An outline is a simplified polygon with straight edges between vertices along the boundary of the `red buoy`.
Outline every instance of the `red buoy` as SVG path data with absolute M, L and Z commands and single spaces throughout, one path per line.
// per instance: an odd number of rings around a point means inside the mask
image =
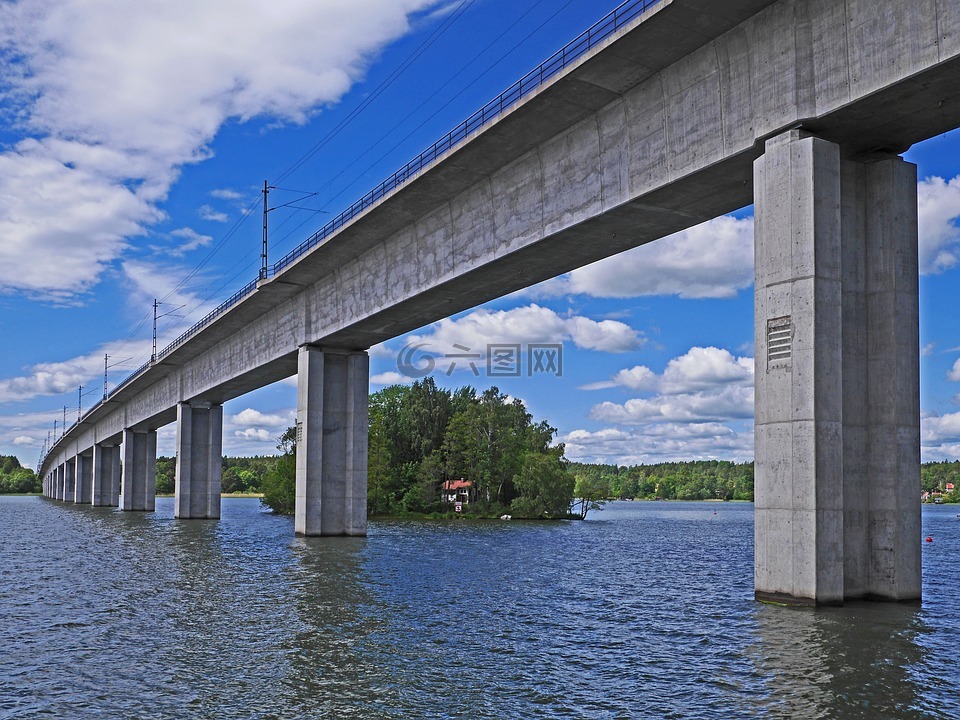
M 933 541 L 933 537 L 928 535 L 925 540 L 928 543 L 932 543 Z

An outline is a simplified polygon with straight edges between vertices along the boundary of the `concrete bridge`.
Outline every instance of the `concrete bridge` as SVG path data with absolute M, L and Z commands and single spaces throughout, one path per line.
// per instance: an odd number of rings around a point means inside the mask
M 858 597 L 910 602 L 920 598 L 919 416 L 916 169 L 897 155 L 919 141 L 960 125 L 960 3 L 952 0 L 639 0 L 628 3 L 523 80 L 180 338 L 90 411 L 52 447 L 39 468 L 46 495 L 66 501 L 153 511 L 156 428 L 177 421 L 176 517 L 218 518 L 223 402 L 295 373 L 298 377 L 296 533 L 311 535 L 366 533 L 368 347 L 467 308 L 747 205 L 756 205 L 756 596 L 763 599 L 827 605 Z

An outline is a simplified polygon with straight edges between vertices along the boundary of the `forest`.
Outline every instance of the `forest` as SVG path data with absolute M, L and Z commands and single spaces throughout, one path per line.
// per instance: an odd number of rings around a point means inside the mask
M 42 485 L 32 469 L 22 467 L 17 457 L 0 455 L 0 494 L 14 494 L 37 493 L 42 492 Z

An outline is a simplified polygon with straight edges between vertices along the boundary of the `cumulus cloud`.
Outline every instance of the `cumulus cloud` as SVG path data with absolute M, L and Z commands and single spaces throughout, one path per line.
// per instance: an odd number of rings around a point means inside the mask
M 725 298 L 735 296 L 738 291 L 751 285 L 753 281 L 753 218 L 738 219 L 730 216 L 724 216 L 573 271 L 567 275 L 536 286 L 529 291 L 533 296 L 552 296 L 579 294 L 607 298 L 624 298 L 657 295 L 675 295 L 685 298 Z
M 637 348 L 645 342 L 638 332 L 626 324 L 615 320 L 595 320 L 581 316 L 563 316 L 552 310 L 535 304 L 507 310 L 495 311 L 484 309 L 474 311 L 458 319 L 444 319 L 434 324 L 429 335 L 413 335 L 408 338 L 408 348 L 421 343 L 425 350 L 454 353 L 464 348 L 475 353 L 484 353 L 489 344 L 503 344 L 560 343 L 571 340 L 579 348 L 615 353 L 626 352 Z
M 960 358 L 958 358 L 952 367 L 948 372 L 947 379 L 954 382 L 960 382 Z
M 960 457 L 960 412 L 941 415 L 932 414 L 921 417 L 921 452 L 924 460 L 949 459 Z
M 593 383 L 582 388 L 591 390 L 618 386 L 637 391 L 658 391 L 665 395 L 697 392 L 730 385 L 753 386 L 754 360 L 748 357 L 734 357 L 728 350 L 714 347 L 693 347 L 685 354 L 669 361 L 662 375 L 658 375 L 645 366 L 637 366 L 619 371 L 611 380 Z
M 261 442 L 275 442 L 275 436 L 271 434 L 268 430 L 261 428 L 246 428 L 248 429 L 234 431 L 234 437 L 244 440 L 251 440 Z
M 101 270 L 124 252 L 127 242 L 164 217 L 158 208 L 183 166 L 210 157 L 210 143 L 225 122 L 263 117 L 301 124 L 324 105 L 336 102 L 364 73 L 370 61 L 384 45 L 408 32 L 411 14 L 435 7 L 437 0 L 332 0 L 268 5 L 247 0 L 173 1 L 135 4 L 118 0 L 84 4 L 65 0 L 18 0 L 0 5 L 0 56 L 5 68 L 2 92 L 4 121 L 22 138 L 0 151 L 0 288 L 62 298 L 83 291 L 95 283 Z
M 573 461 L 614 463 L 621 465 L 645 464 L 696 459 L 731 459 L 737 461 L 748 461 L 753 459 L 753 435 L 750 429 L 734 429 L 723 423 L 658 423 L 624 429 L 608 428 L 593 432 L 581 429 L 574 430 L 558 438 L 565 446 L 565 455 Z
M 643 365 L 620 371 L 612 379 L 584 387 L 588 389 L 620 387 L 642 395 L 622 402 L 605 401 L 592 406 L 589 416 L 592 420 L 613 426 L 598 431 L 576 430 L 560 439 L 568 444 L 568 457 L 590 461 L 615 459 L 624 464 L 682 459 L 723 457 L 744 460 L 752 458 L 753 438 L 750 423 L 754 412 L 753 359 L 744 357 L 735 357 L 728 350 L 714 347 L 693 347 L 686 353 L 669 361 L 660 375 Z
M 288 415 L 270 414 L 266 414 L 252 408 L 247 408 L 242 411 L 231 418 L 231 422 L 236 425 L 251 426 L 256 426 L 256 425 L 275 428 L 288 427 L 292 422 L 292 418 Z
M 31 437 L 23 435 L 15 437 L 13 441 L 13 445 L 18 446 L 22 446 L 26 447 L 31 446 L 36 446 L 38 442 Z
M 675 395 L 661 395 L 651 398 L 632 398 L 621 404 L 607 401 L 592 407 L 590 418 L 600 421 L 621 424 L 636 424 L 656 421 L 693 422 L 708 420 L 724 420 L 752 418 L 754 408 L 753 388 L 731 386 L 715 392 L 700 392 Z
M 920 272 L 927 274 L 940 273 L 956 266 L 960 257 L 960 194 L 960 175 L 948 181 L 938 177 L 933 177 L 922 180 L 918 185 L 918 216 L 920 244 L 919 248 Z

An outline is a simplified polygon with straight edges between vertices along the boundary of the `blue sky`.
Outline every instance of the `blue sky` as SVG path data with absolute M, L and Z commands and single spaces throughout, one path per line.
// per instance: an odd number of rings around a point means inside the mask
M 234 0 L 81 3 L 56 0 L 18 0 L 0 5 L 0 113 L 0 315 L 4 340 L 0 357 L 0 454 L 14 454 L 31 467 L 55 422 L 76 420 L 80 385 L 86 409 L 102 395 L 104 354 L 108 355 L 111 387 L 151 356 L 153 298 L 161 299 L 160 347 L 257 275 L 260 251 L 259 192 L 265 179 L 277 186 L 270 205 L 295 204 L 271 213 L 271 259 L 282 256 L 342 209 L 619 3 L 608 0 L 455 0 L 323 0 L 264 4 Z M 372 390 L 398 378 L 397 355 L 417 343 L 436 360 L 435 378 L 443 385 L 498 386 L 558 428 L 569 458 L 627 463 L 710 457 L 752 459 L 752 209 L 745 210 L 488 304 L 372 349 Z M 923 459 L 960 458 L 960 225 L 960 133 L 954 132 L 913 147 L 906 157 L 919 165 Z M 227 403 L 223 447 L 228 454 L 272 454 L 276 438 L 295 417 L 295 382 L 288 380 Z M 452 353 L 484 351 L 489 344 L 519 345 L 523 353 L 534 343 L 563 343 L 563 372 L 491 378 L 481 362 L 476 376 L 464 359 L 448 377 Z M 174 426 L 160 430 L 160 453 L 173 454 Z

